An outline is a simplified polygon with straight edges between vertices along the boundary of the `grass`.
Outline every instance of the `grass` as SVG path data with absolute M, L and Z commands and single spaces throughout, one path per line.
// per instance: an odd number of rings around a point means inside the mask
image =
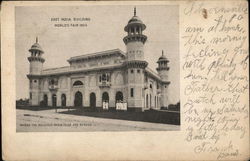
M 92 112 L 81 109 L 75 109 L 73 110 L 61 112 L 60 113 L 76 115 L 81 116 L 87 116 L 101 118 L 117 119 L 121 120 L 138 121 L 155 123 L 172 124 L 176 125 L 180 125 L 180 113 L 178 112 L 172 112 L 162 111 L 150 110 L 142 112 L 138 112 L 118 111 L 92 111 Z
M 100 118 L 117 119 L 121 120 L 138 121 L 156 123 L 171 124 L 176 125 L 180 125 L 180 112 L 167 111 L 147 110 L 143 112 L 139 112 L 121 111 L 91 111 L 87 108 L 75 108 L 69 107 L 71 109 L 67 111 L 59 112 L 60 113 L 69 114 L 73 115 L 84 116 L 95 117 Z M 28 110 L 37 111 L 48 110 L 55 109 L 54 107 L 50 107 L 30 106 L 18 106 L 15 108 L 20 109 L 24 109 Z M 57 107 L 59 109 L 68 109 L 68 107 Z

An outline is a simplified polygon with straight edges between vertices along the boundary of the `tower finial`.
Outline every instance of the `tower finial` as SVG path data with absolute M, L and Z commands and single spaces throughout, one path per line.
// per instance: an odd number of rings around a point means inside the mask
M 164 55 L 164 51 L 162 49 L 162 57 Z
M 134 16 L 136 16 L 136 7 L 134 7 Z
M 36 37 L 36 43 L 38 43 L 38 37 Z

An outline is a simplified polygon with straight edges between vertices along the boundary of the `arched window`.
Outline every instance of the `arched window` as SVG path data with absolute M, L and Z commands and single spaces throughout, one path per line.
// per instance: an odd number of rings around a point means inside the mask
M 84 84 L 82 82 L 78 80 L 79 81 L 75 81 L 73 84 L 73 86 L 79 86 Z

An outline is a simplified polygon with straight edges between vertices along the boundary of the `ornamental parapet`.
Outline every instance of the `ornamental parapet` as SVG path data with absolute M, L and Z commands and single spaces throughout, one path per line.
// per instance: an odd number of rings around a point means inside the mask
M 29 62 L 34 61 L 39 61 L 43 63 L 45 62 L 45 59 L 41 57 L 33 56 L 29 56 L 31 57 L 28 57 Z
M 143 68 L 143 69 L 147 67 L 148 63 L 149 62 L 138 60 L 133 60 L 129 61 L 125 61 L 123 65 L 127 68 Z
M 144 43 L 143 44 L 146 42 L 147 38 L 148 37 L 142 34 L 135 34 L 133 35 L 127 35 L 127 36 L 123 38 L 124 43 L 126 44 L 130 42 L 136 41 L 140 41 Z

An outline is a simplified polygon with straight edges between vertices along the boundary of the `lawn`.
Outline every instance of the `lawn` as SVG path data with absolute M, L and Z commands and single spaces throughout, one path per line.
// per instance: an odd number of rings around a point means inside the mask
M 134 121 L 138 121 L 156 123 L 171 124 L 176 125 L 180 125 L 180 112 L 161 110 L 147 110 L 143 112 L 139 112 L 121 111 L 91 111 L 85 108 L 75 108 L 69 107 L 70 110 L 61 112 L 58 113 L 61 113 L 74 115 L 83 116 L 87 116 L 92 117 L 103 118 L 116 119 Z M 34 111 L 39 111 L 55 109 L 56 108 L 51 107 L 29 106 L 17 106 L 17 109 L 22 109 Z M 62 108 L 62 107 L 58 107 L 58 109 Z M 68 107 L 63 107 L 64 108 L 68 109 L 66 108 Z
M 82 116 L 97 117 L 101 118 L 118 119 L 123 120 L 138 121 L 156 123 L 162 123 L 167 124 L 180 125 L 180 114 L 179 112 L 159 111 L 153 110 L 149 110 L 142 112 L 138 112 L 118 111 L 88 111 L 81 109 L 74 109 L 69 111 L 59 112 L 61 113 L 75 115 Z

